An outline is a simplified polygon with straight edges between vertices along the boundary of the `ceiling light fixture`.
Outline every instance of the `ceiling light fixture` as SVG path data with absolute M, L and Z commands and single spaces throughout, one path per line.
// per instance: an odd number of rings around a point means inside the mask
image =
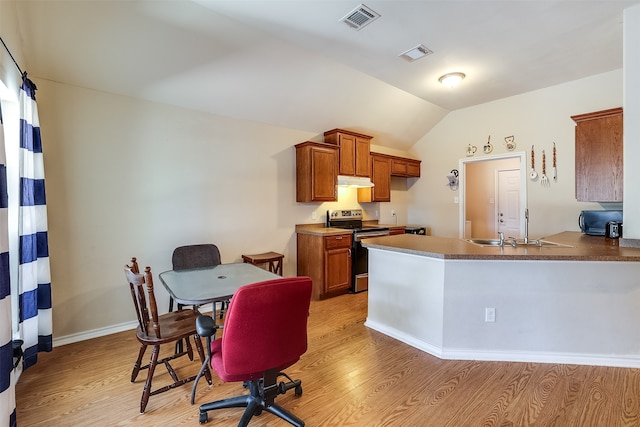
M 451 88 L 455 87 L 456 86 L 465 78 L 465 74 L 460 72 L 456 72 L 452 73 L 449 73 L 444 75 L 439 78 L 439 82 L 445 86 Z

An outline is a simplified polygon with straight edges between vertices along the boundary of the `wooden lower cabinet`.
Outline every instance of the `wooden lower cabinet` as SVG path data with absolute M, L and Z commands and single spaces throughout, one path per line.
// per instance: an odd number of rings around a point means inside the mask
M 389 230 L 389 235 L 405 234 L 405 227 L 390 227 Z
M 347 293 L 351 286 L 352 262 L 351 253 L 352 233 L 326 236 L 297 233 L 297 275 L 302 276 L 309 276 L 313 283 L 312 299 L 320 300 Z

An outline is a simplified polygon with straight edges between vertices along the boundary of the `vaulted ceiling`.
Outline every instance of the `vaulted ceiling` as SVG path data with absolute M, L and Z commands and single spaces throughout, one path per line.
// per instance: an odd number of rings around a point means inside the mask
M 375 135 L 374 143 L 406 150 L 451 111 L 621 68 L 623 10 L 639 1 L 600 0 L 440 1 L 366 0 L 365 5 L 382 16 L 357 31 L 340 20 L 362 4 L 351 0 L 163 0 L 83 0 L 19 0 L 16 5 L 26 70 L 33 77 L 227 116 L 318 133 L 340 127 Z M 456 70 L 467 75 L 456 89 L 447 89 L 438 83 L 438 76 Z M 422 43 L 434 53 L 410 63 L 398 55 Z

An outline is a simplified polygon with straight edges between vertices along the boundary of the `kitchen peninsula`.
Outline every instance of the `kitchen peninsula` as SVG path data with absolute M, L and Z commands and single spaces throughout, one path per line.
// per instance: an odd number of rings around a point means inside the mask
M 546 239 L 566 246 L 557 247 L 518 246 L 482 247 L 460 239 L 411 235 L 400 235 L 369 239 L 363 244 L 369 249 L 369 285 L 367 326 L 441 358 L 452 359 L 563 363 L 612 366 L 640 367 L 640 337 L 637 332 L 640 316 L 640 249 L 619 246 L 615 240 L 573 232 L 563 232 Z

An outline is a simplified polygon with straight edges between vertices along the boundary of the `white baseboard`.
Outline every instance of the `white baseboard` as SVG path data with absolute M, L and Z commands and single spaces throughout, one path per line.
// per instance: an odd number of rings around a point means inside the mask
M 490 361 L 568 364 L 633 368 L 640 368 L 640 357 L 635 355 L 629 356 L 621 356 L 601 354 L 563 353 L 510 351 L 491 351 L 471 349 L 448 349 L 439 347 L 415 338 L 395 329 L 367 319 L 364 324 L 370 328 L 430 354 L 441 359 L 450 360 L 467 360 Z
M 128 330 L 135 329 L 138 325 L 137 321 L 133 321 L 102 328 L 95 329 L 79 333 L 58 337 L 54 337 L 53 342 L 53 346 L 56 347 L 90 339 L 104 336 Z

